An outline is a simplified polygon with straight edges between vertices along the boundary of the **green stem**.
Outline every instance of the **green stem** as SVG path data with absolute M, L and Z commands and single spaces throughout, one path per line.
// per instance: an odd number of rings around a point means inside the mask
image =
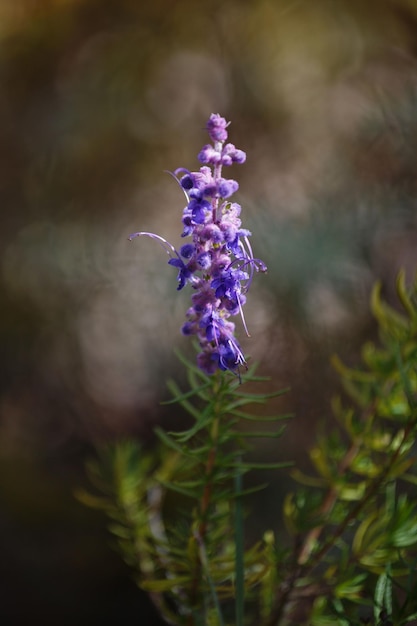
M 205 473 L 206 481 L 198 508 L 198 518 L 197 529 L 193 538 L 198 544 L 200 549 L 196 551 L 196 560 L 190 594 L 190 601 L 191 607 L 195 606 L 198 602 L 198 590 L 202 572 L 205 569 L 201 559 L 201 547 L 204 547 L 208 524 L 208 516 L 210 508 L 213 489 L 213 474 L 216 462 L 219 435 L 220 419 L 223 413 L 221 400 L 222 386 L 222 381 L 220 377 L 216 376 L 213 382 L 213 386 L 212 391 L 214 399 L 213 408 L 213 414 L 210 431 L 211 446 L 208 452 L 207 459 L 205 466 Z M 219 615 L 219 624 L 223 623 L 220 607 L 214 586 L 211 590 L 216 596 L 216 600 L 215 605 Z M 191 615 L 189 621 L 189 626 L 193 626 L 194 617 Z M 205 565 L 208 572 L 209 572 L 208 560 Z
M 244 557 L 244 537 L 243 518 L 242 495 L 242 472 L 237 468 L 235 478 L 235 548 L 236 552 L 235 561 L 235 571 L 236 599 L 235 603 L 236 619 L 236 626 L 243 626 L 244 616 Z M 238 467 L 241 463 L 241 455 L 239 454 L 236 459 L 236 464 Z

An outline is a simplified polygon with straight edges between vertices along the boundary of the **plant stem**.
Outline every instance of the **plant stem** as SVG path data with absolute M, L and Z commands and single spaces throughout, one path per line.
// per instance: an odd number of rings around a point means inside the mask
M 214 399 L 213 406 L 213 414 L 210 431 L 211 446 L 209 450 L 205 466 L 204 473 L 206 480 L 200 502 L 197 511 L 198 520 L 197 527 L 193 538 L 197 543 L 199 548 L 196 552 L 196 559 L 193 578 L 189 595 L 191 608 L 197 605 L 198 597 L 198 592 L 203 568 L 201 560 L 201 549 L 205 550 L 204 546 L 208 523 L 208 515 L 210 508 L 213 489 L 213 474 L 216 461 L 218 445 L 220 419 L 222 414 L 221 403 L 221 398 L 222 382 L 220 376 L 216 376 L 213 385 L 212 391 Z M 193 626 L 194 618 L 191 613 L 189 620 L 189 626 Z M 205 567 L 209 567 L 208 560 Z
M 244 612 L 244 594 L 245 590 L 244 585 L 244 538 L 243 517 L 242 502 L 241 498 L 242 490 L 242 473 L 240 468 L 236 469 L 235 482 L 235 565 L 236 605 L 236 626 L 243 626 Z M 241 455 L 239 454 L 236 460 L 237 467 L 241 462 Z

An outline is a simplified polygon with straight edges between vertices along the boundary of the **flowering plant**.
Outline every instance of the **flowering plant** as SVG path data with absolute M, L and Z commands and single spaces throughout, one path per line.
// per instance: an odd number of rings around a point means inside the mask
M 184 244 L 178 252 L 164 237 L 148 232 L 137 232 L 129 238 L 146 235 L 160 242 L 170 257 L 168 263 L 178 269 L 178 291 L 189 282 L 195 291 L 192 297 L 192 305 L 187 312 L 187 320 L 182 329 L 183 335 L 197 335 L 201 349 L 197 361 L 200 368 L 210 375 L 218 369 L 236 372 L 240 375 L 240 366 L 246 366 L 245 357 L 235 336 L 235 325 L 228 319 L 239 312 L 248 335 L 242 308 L 255 270 L 266 272 L 266 265 L 260 260 L 254 258 L 249 240 L 250 232 L 241 228 L 241 206 L 229 199 L 240 187 L 235 180 L 222 177 L 222 167 L 245 162 L 247 154 L 230 143 L 225 144 L 228 136 L 226 119 L 217 114 L 211 114 L 206 127 L 213 145 L 206 144 L 197 157 L 203 165 L 196 173 L 182 168 L 177 169 L 174 174 L 185 194 L 187 205 L 183 212 L 183 237 L 192 236 L 192 242 Z
M 168 263 L 178 270 L 178 290 L 190 283 L 193 290 L 192 303 L 182 330 L 185 335 L 195 335 L 200 346 L 196 365 L 179 356 L 187 371 L 190 389 L 184 392 L 172 380 L 168 383 L 174 399 L 193 418 L 190 427 L 180 433 L 156 429 L 160 445 L 146 452 L 134 441 L 120 442 L 99 451 L 101 461 L 88 464 L 91 481 L 107 495 L 104 499 L 80 492 L 83 502 L 105 510 L 112 521 L 110 528 L 126 561 L 136 572 L 139 586 L 147 591 L 166 623 L 182 626 L 216 626 L 261 624 L 265 626 L 360 626 L 366 624 L 404 626 L 417 618 L 417 508 L 411 496 L 417 482 L 417 461 L 413 450 L 417 429 L 417 284 L 407 289 L 404 274 L 399 274 L 397 291 L 405 313 L 399 314 L 382 301 L 378 285 L 372 295 L 372 307 L 381 331 L 380 345 L 365 345 L 361 370 L 349 369 L 334 359 L 351 402 L 333 404 L 340 429 L 320 437 L 310 453 L 316 471 L 307 476 L 294 468 L 292 475 L 302 486 L 284 498 L 283 513 L 289 539 L 267 529 L 258 543 L 245 547 L 242 501 L 254 488 L 244 490 L 243 480 L 250 469 L 275 469 L 289 466 L 284 462 L 263 463 L 248 460 L 249 438 L 280 438 L 287 415 L 272 417 L 246 410 L 248 405 L 261 405 L 283 392 L 267 394 L 248 392 L 241 382 L 250 382 L 249 390 L 261 379 L 247 363 L 229 317 L 240 314 L 246 331 L 243 308 L 254 272 L 267 270 L 265 264 L 253 256 L 247 229 L 241 228 L 240 205 L 229 200 L 238 187 L 237 181 L 222 178 L 222 167 L 244 162 L 246 154 L 227 142 L 227 121 L 214 113 L 206 126 L 213 144 L 204 146 L 198 157 L 203 166 L 196 173 L 182 168 L 173 172 L 188 202 L 183 212 L 183 237 L 192 237 L 179 251 L 160 235 L 141 231 L 130 237 L 146 235 L 159 242 L 170 256 Z M 268 430 L 241 427 L 245 423 L 269 423 Z

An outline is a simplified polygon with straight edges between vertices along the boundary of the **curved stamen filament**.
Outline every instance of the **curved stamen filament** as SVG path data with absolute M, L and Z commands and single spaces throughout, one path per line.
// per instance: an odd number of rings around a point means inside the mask
M 259 259 L 248 256 L 243 244 L 241 244 L 242 251 L 244 252 L 244 259 L 240 258 L 236 259 L 229 264 L 228 269 L 234 265 L 238 266 L 241 271 L 248 266 L 250 266 L 250 272 L 249 276 L 245 279 L 246 282 L 242 289 L 242 293 L 247 293 L 251 284 L 253 277 L 255 271 L 267 272 L 267 268 L 265 264 Z
M 130 241 L 139 236 L 147 236 L 158 241 L 170 258 L 172 258 L 173 253 L 178 259 L 180 256 L 174 247 L 167 240 L 160 236 L 156 234 L 144 231 L 140 231 L 129 236 L 128 240 Z
M 241 304 L 241 303 L 238 292 L 237 294 L 236 292 L 237 301 L 238 301 L 239 310 L 242 321 L 243 326 L 247 337 L 250 337 L 250 334 L 247 327 L 243 311 L 243 308 Z
M 182 168 L 177 168 L 174 173 L 168 170 L 164 170 L 165 173 L 167 173 L 173 177 L 178 184 L 182 190 L 186 198 L 187 202 L 188 204 L 190 200 L 190 199 L 187 193 L 183 187 L 182 187 L 180 182 L 177 176 L 177 173 L 183 172 L 188 174 L 191 175 L 191 174 L 188 169 Z

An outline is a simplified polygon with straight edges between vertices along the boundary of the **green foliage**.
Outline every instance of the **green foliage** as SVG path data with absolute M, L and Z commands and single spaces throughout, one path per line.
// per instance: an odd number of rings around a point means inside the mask
M 292 595 L 292 602 L 298 595 L 312 602 L 311 623 L 318 626 L 329 624 L 407 624 L 416 617 L 417 603 L 415 567 L 417 560 L 417 510 L 414 493 L 416 481 L 416 460 L 413 454 L 417 423 L 417 287 L 406 290 L 404 273 L 400 273 L 396 287 L 403 312 L 395 310 L 381 299 L 381 286 L 376 284 L 370 303 L 380 329 L 380 345 L 365 344 L 362 355 L 364 366 L 359 369 L 346 368 L 338 358 L 334 358 L 334 364 L 340 374 L 349 402 L 334 400 L 334 412 L 340 427 L 338 432 L 321 436 L 310 453 L 317 476 L 306 476 L 294 471 L 294 478 L 308 486 L 287 497 L 284 513 L 287 526 L 299 543 L 293 574 L 298 579 L 298 589 Z M 287 623 L 292 623 L 290 610 Z
M 417 618 L 417 522 L 415 441 L 417 426 L 417 284 L 407 290 L 402 272 L 397 285 L 402 311 L 397 311 L 382 300 L 380 284 L 374 289 L 370 303 L 380 329 L 379 345 L 368 343 L 363 348 L 361 369 L 348 368 L 335 356 L 334 361 L 345 390 L 344 397 L 333 400 L 336 429 L 319 434 L 310 454 L 314 470 L 309 476 L 293 468 L 291 473 L 299 486 L 284 499 L 284 521 L 292 543 L 279 541 L 272 531 L 267 531 L 259 542 L 244 550 L 242 499 L 247 494 L 241 481 L 252 468 L 279 468 L 286 464 L 248 461 L 251 438 L 262 436 L 274 438 L 282 434 L 279 418 L 255 416 L 247 411 L 247 405 L 265 404 L 270 396 L 249 391 L 260 380 L 252 370 L 242 379 L 249 384 L 242 386 L 239 379 L 223 373 L 210 378 L 180 356 L 188 372 L 190 391 L 182 392 L 172 380 L 169 384 L 174 403 L 181 405 L 193 419 L 189 428 L 181 432 L 157 431 L 159 446 L 150 454 L 131 442 L 122 442 L 102 452 L 99 461 L 88 466 L 91 479 L 105 497 L 80 495 L 86 503 L 104 509 L 111 520 L 110 528 L 126 561 L 137 571 L 138 584 L 148 592 L 168 622 L 190 626 L 260 623 L 264 626 L 339 625 L 405 626 Z M 244 429 L 254 421 L 274 425 L 265 431 Z
M 148 592 L 167 621 L 176 624 L 226 624 L 225 611 L 231 612 L 236 624 L 243 624 L 244 604 L 253 598 L 253 592 L 271 572 L 272 565 L 270 541 L 261 541 L 244 551 L 242 497 L 254 489 L 246 490 L 242 487 L 243 476 L 253 468 L 277 469 L 289 464 L 254 462 L 245 459 L 251 448 L 248 442 L 253 437 L 279 437 L 284 429 L 274 423 L 287 417 L 256 417 L 247 412 L 247 405 L 260 404 L 282 393 L 262 394 L 247 392 L 238 378 L 222 372 L 210 378 L 180 355 L 178 356 L 187 368 L 190 390 L 184 394 L 172 380 L 168 383 L 174 398 L 169 402 L 181 405 L 193 419 L 190 428 L 180 432 L 166 432 L 159 428 L 155 430 L 161 445 L 150 454 L 128 440 L 102 451 L 99 462 L 91 463 L 88 468 L 93 484 L 107 496 L 102 498 L 81 494 L 84 503 L 104 509 L 113 522 L 109 526 L 127 563 L 136 570 L 139 586 Z M 239 427 L 245 421 L 254 419 L 274 424 L 274 429 L 250 431 Z M 252 386 L 266 379 L 255 376 L 254 368 L 241 378 Z M 230 610 L 228 601 L 235 598 L 235 610 Z

